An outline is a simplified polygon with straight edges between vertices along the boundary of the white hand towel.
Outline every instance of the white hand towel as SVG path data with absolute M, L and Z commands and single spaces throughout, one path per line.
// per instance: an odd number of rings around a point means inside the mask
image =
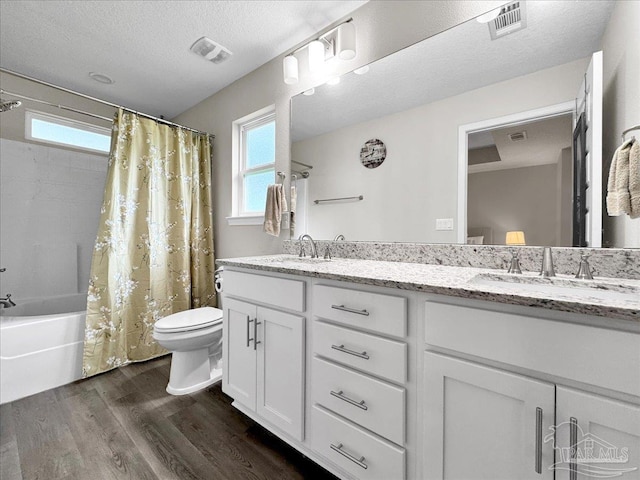
M 295 234 L 296 211 L 297 205 L 297 190 L 295 185 L 291 185 L 290 202 L 290 229 L 291 237 L 293 238 Z
M 606 201 L 608 214 L 610 216 L 617 216 L 631 212 L 631 205 L 629 187 L 629 160 L 630 152 L 633 141 L 629 140 L 621 145 L 615 152 L 613 156 L 609 172 Z
M 286 196 L 285 196 L 282 184 L 274 184 L 268 186 L 267 191 L 265 210 L 264 231 L 268 234 L 275 236 L 279 236 L 280 232 L 282 213 L 287 210 Z
M 640 218 L 640 141 L 635 140 L 632 147 L 631 147 L 629 159 L 629 188 L 631 209 L 630 214 L 631 218 Z

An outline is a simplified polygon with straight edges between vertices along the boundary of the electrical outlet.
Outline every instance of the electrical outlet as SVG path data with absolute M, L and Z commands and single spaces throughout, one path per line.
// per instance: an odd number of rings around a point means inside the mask
M 451 218 L 446 218 L 442 219 L 436 219 L 436 230 L 439 231 L 449 231 L 453 230 L 453 219 Z

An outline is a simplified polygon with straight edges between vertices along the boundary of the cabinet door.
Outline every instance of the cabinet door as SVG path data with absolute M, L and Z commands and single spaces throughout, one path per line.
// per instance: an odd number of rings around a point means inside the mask
M 640 480 L 640 406 L 622 402 L 600 396 L 559 386 L 557 390 L 556 462 L 556 480 L 571 480 L 620 477 L 624 480 Z
M 256 405 L 256 352 L 254 348 L 254 323 L 256 319 L 256 307 L 251 304 L 224 297 L 223 304 L 223 391 L 234 399 L 255 411 Z
M 261 416 L 300 441 L 303 437 L 304 364 L 305 360 L 304 349 L 304 318 L 258 306 L 257 366 L 257 413 Z
M 424 358 L 425 373 L 424 392 L 424 440 L 423 445 L 424 477 L 430 479 L 446 479 L 503 480 L 530 479 L 551 480 L 555 477 L 549 468 L 553 463 L 553 446 L 543 443 L 543 437 L 554 422 L 555 387 L 551 384 L 472 363 L 425 351 Z

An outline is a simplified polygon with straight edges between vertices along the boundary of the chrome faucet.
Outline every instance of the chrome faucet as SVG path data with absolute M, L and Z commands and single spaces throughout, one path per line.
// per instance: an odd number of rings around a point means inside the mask
M 302 257 L 306 256 L 304 249 L 304 246 L 303 241 L 306 239 L 310 240 L 312 252 L 311 253 L 311 258 L 318 258 L 317 249 L 316 245 L 314 241 L 311 236 L 307 234 L 302 234 L 299 238 L 301 248 L 300 250 L 299 257 Z
M 331 252 L 330 248 L 332 244 L 333 243 L 341 240 L 344 241 L 345 239 L 344 235 L 340 234 L 337 234 L 333 241 L 334 242 L 328 242 L 327 243 L 325 250 L 324 257 L 325 260 L 329 260 L 333 257 L 331 257 Z
M 508 271 L 509 274 L 522 274 L 522 272 L 519 261 L 519 252 L 515 251 L 513 253 L 512 251 L 512 256 L 510 264 Z
M 11 300 L 11 294 L 7 294 L 7 296 L 3 298 L 0 298 L 0 305 L 4 308 L 9 308 L 17 305 L 16 304 L 16 303 Z
M 543 251 L 543 255 L 542 264 L 540 275 L 546 278 L 551 277 L 555 277 L 555 274 L 551 249 L 551 247 L 544 247 Z
M 342 240 L 343 241 L 345 240 L 345 236 L 341 234 L 338 234 L 334 239 L 334 241 L 338 241 Z
M 582 254 L 579 269 L 575 277 L 579 279 L 587 279 L 592 280 L 593 278 L 591 268 L 589 264 L 587 255 Z

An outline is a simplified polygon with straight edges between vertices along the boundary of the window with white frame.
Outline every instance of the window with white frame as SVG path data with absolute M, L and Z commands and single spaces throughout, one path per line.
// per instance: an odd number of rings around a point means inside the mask
M 110 152 L 111 130 L 107 128 L 46 113 L 27 110 L 25 114 L 25 139 L 90 151 L 106 153 Z
M 267 188 L 269 184 L 274 183 L 275 175 L 275 113 L 271 107 L 266 113 L 264 110 L 234 123 L 236 143 L 234 147 L 235 152 L 234 185 L 234 217 L 260 217 L 264 214 Z

